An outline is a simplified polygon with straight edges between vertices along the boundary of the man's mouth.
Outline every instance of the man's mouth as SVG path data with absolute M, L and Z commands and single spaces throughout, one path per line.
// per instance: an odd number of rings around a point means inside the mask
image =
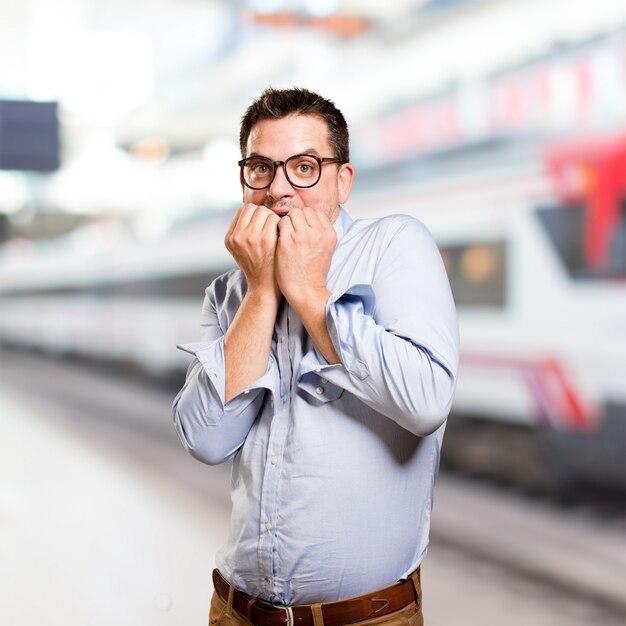
M 276 213 L 279 217 L 281 217 L 285 216 L 289 212 L 289 208 L 270 207 L 270 211 L 271 210 Z
M 280 217 L 287 215 L 290 210 L 296 206 L 295 204 L 284 202 L 278 202 L 274 203 L 266 204 L 266 207 L 273 211 Z

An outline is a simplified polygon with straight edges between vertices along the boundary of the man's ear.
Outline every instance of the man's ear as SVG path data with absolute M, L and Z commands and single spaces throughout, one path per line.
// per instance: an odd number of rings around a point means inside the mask
M 339 203 L 342 204 L 346 202 L 350 194 L 355 172 L 353 167 L 350 163 L 340 164 L 340 166 L 337 177 L 338 189 Z

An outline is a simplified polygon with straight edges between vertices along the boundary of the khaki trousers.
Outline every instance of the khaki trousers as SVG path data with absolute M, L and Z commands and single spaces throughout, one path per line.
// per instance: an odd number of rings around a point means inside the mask
M 401 609 L 383 616 L 354 623 L 360 626 L 375 626 L 379 625 L 392 626 L 424 626 L 424 621 L 422 611 L 422 595 L 419 571 L 411 576 L 412 577 L 418 599 Z M 232 605 L 233 597 L 233 590 L 231 586 L 228 601 L 224 601 L 214 592 L 211 601 L 209 616 L 209 626 L 250 626 L 250 622 L 244 617 L 233 609 Z M 321 608 L 321 604 L 312 605 L 312 611 L 314 618 L 315 626 L 324 626 Z

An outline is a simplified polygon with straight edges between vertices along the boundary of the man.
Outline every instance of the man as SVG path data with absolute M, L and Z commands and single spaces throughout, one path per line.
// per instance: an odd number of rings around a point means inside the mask
M 427 547 L 431 506 L 445 421 L 453 398 L 458 360 L 458 333 L 454 305 L 440 255 L 428 231 L 416 219 L 400 215 L 354 222 L 340 206 L 348 200 L 355 170 L 349 161 L 347 124 L 333 103 L 303 89 L 267 90 L 248 108 L 241 122 L 240 144 L 243 159 L 239 162 L 243 201 L 224 239 L 239 268 L 217 278 L 207 290 L 202 313 L 202 343 L 179 346 L 194 354 L 185 385 L 174 401 L 173 417 L 182 442 L 193 456 L 211 465 L 233 458 L 231 492 L 233 505 L 230 535 L 218 554 L 210 616 L 211 624 L 331 626 L 356 623 L 423 624 L 419 568 Z

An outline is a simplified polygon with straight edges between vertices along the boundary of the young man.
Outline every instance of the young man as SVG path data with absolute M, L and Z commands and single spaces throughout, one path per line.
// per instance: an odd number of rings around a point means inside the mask
M 348 200 L 354 173 L 349 157 L 347 124 L 333 103 L 304 89 L 267 90 L 248 109 L 242 119 L 240 177 L 244 197 L 224 240 L 239 268 L 216 279 L 207 290 L 202 315 L 202 343 L 182 347 L 194 354 L 185 385 L 174 401 L 173 419 L 184 446 L 199 460 L 213 465 L 234 457 L 231 486 L 233 506 L 230 535 L 217 557 L 210 617 L 212 624 L 331 626 L 356 623 L 423 624 L 419 568 L 427 547 L 432 499 L 445 421 L 451 405 L 458 363 L 458 332 L 454 305 L 440 255 L 429 233 L 419 221 L 404 215 L 353 221 L 340 205 Z

